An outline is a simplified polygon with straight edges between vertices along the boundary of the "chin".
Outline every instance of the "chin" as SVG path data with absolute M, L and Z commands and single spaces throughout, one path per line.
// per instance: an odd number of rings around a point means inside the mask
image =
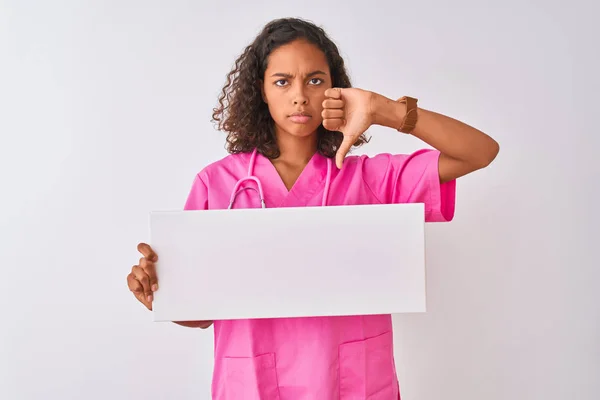
M 308 137 L 312 136 L 317 133 L 316 132 L 317 128 L 313 128 L 297 129 L 295 131 L 292 127 L 292 129 L 288 130 L 289 134 L 290 134 L 296 137 Z

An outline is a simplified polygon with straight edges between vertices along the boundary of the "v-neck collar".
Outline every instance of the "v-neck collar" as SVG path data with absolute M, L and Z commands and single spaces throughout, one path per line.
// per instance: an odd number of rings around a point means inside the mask
M 315 193 L 324 188 L 327 171 L 327 158 L 316 152 L 311 158 L 289 191 L 274 165 L 268 158 L 257 152 L 254 168 L 254 174 L 261 180 L 265 193 L 265 201 L 267 207 L 286 207 L 303 206 L 313 197 Z M 250 162 L 251 156 L 247 155 L 247 162 Z

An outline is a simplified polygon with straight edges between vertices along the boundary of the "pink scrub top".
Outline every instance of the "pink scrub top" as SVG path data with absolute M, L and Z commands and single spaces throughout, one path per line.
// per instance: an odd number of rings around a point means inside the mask
M 214 321 L 215 360 L 212 387 L 212 399 L 255 400 L 349 400 L 370 399 L 395 400 L 400 398 L 393 351 L 392 319 L 390 315 L 232 320 Z M 452 221 L 455 207 L 455 181 L 440 184 L 438 169 L 439 151 L 426 149 L 407 155 L 348 156 L 341 170 L 331 166 L 331 160 L 319 154 L 314 155 L 289 192 L 269 159 L 255 152 L 230 155 L 209 165 L 197 174 L 185 206 L 185 210 L 228 209 L 235 185 L 250 173 L 259 180 L 266 207 L 302 207 L 306 206 L 408 203 L 424 203 L 426 222 Z M 261 208 L 257 181 L 247 180 L 239 186 L 233 208 Z

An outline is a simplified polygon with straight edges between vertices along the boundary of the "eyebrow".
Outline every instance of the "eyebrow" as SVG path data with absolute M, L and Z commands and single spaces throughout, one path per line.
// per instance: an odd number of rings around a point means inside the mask
M 327 75 L 326 73 L 320 70 L 316 70 L 306 75 L 307 79 L 308 77 L 312 77 L 316 75 Z M 293 75 L 284 73 L 274 73 L 274 74 L 270 76 L 275 77 L 293 78 Z

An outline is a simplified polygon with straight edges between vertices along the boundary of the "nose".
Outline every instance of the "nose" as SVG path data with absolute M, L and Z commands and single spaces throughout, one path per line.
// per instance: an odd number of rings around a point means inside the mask
M 303 85 L 297 85 L 300 87 L 294 92 L 293 97 L 293 102 L 295 106 L 300 105 L 304 105 L 308 104 L 308 98 L 305 93 Z
M 308 99 L 305 97 L 296 97 L 294 101 L 294 105 L 306 105 L 308 103 Z

